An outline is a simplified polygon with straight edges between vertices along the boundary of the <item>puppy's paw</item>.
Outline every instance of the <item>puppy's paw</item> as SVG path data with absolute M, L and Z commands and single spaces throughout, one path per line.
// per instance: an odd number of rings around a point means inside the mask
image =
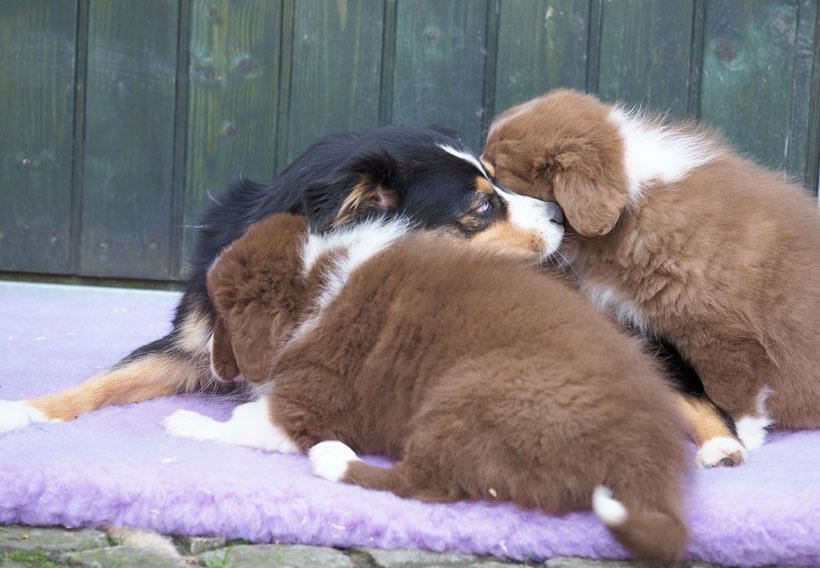
M 33 423 L 40 423 L 49 422 L 48 417 L 42 412 L 30 406 L 24 401 L 10 401 L 0 400 L 0 434 L 24 428 Z
M 347 472 L 349 463 L 356 461 L 360 461 L 352 449 L 343 443 L 338 441 L 325 441 L 317 444 L 309 450 L 308 455 L 313 468 L 314 474 L 330 481 L 337 482 L 343 479 Z
M 213 429 L 214 421 L 208 417 L 192 411 L 184 410 L 177 410 L 172 414 L 164 419 L 163 424 L 168 433 L 175 436 L 191 438 L 201 440 L 212 439 L 214 436 Z
M 697 467 L 708 469 L 715 467 L 729 467 L 741 465 L 746 462 L 747 452 L 741 442 L 733 438 L 725 437 L 715 437 L 704 443 L 698 450 L 695 460 Z

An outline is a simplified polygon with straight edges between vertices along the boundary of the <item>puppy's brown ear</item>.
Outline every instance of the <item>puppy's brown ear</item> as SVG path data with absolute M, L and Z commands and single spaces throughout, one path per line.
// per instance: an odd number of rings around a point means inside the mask
M 219 378 L 224 381 L 231 381 L 235 379 L 239 376 L 240 372 L 233 350 L 229 332 L 222 317 L 218 315 L 214 325 L 213 334 L 213 339 L 211 347 L 211 364 L 212 368 Z
M 608 163 L 600 153 L 591 153 L 587 150 L 579 152 L 571 151 L 564 151 L 548 160 L 550 164 L 545 175 L 551 175 L 555 199 L 561 207 L 569 223 L 579 234 L 590 237 L 604 235 L 612 230 L 629 202 L 629 196 L 624 173 Z
M 237 369 L 241 371 L 246 380 L 257 385 L 265 383 L 270 379 L 269 375 L 274 349 L 271 339 L 271 326 L 276 325 L 272 320 L 271 315 L 254 303 L 250 303 L 240 309 L 233 309 L 226 327 L 230 326 L 230 345 Z

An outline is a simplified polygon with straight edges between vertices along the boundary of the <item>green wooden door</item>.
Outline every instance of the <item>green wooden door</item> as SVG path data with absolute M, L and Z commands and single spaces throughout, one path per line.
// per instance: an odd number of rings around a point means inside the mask
M 228 181 L 240 175 L 267 182 L 314 141 L 330 133 L 388 124 L 442 124 L 460 131 L 465 141 L 479 151 L 491 119 L 505 109 L 555 87 L 572 87 L 678 118 L 695 118 L 723 131 L 732 144 L 766 166 L 783 171 L 816 193 L 820 158 L 820 74 L 817 2 L 811 0 L 139 0 L 5 0 L 0 17 L 0 125 L 5 135 L 0 143 L 0 274 L 43 274 L 169 281 L 181 279 L 198 210 Z

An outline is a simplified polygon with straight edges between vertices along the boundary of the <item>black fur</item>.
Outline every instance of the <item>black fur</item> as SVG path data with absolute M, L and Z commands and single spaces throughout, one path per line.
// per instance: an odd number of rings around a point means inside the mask
M 207 272 L 212 262 L 224 248 L 244 234 L 251 224 L 276 213 L 286 212 L 308 216 L 313 231 L 327 230 L 354 187 L 365 179 L 384 187 L 389 194 L 389 210 L 409 216 L 424 227 L 457 226 L 458 218 L 466 212 L 475 196 L 476 169 L 465 161 L 441 149 L 438 145 L 443 144 L 471 155 L 475 155 L 449 131 L 439 127 L 424 128 L 388 126 L 366 131 L 331 136 L 315 144 L 283 171 L 273 183 L 268 185 L 240 179 L 227 187 L 209 202 L 197 221 L 193 252 L 188 260 L 184 292 L 174 319 L 174 329 L 167 337 L 137 349 L 126 360 L 153 352 L 169 353 L 177 349 L 175 338 L 187 315 L 195 311 L 209 318 L 212 326 L 214 314 L 205 286 Z

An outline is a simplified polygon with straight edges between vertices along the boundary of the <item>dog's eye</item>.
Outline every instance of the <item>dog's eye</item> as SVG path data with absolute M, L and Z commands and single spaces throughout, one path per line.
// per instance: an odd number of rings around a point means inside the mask
M 482 204 L 477 207 L 474 211 L 477 214 L 483 214 L 488 212 L 491 208 L 491 204 L 490 199 L 487 199 L 482 202 Z

